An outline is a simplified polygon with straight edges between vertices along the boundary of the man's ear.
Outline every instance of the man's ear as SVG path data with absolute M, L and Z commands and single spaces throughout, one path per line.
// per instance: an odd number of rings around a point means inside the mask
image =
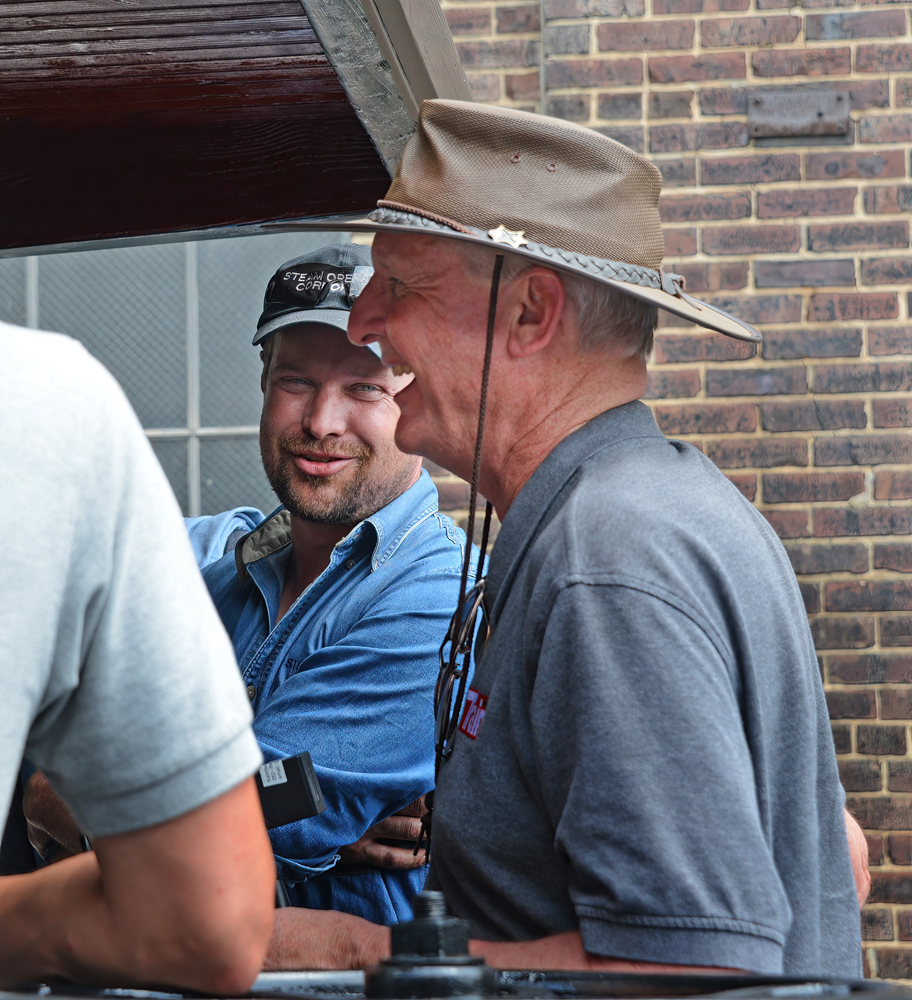
M 507 345 L 508 354 L 515 358 L 528 357 L 546 348 L 557 334 L 563 314 L 566 295 L 563 282 L 555 271 L 539 267 L 534 267 L 518 275 L 511 290 L 514 295 L 510 310 L 511 316 Z

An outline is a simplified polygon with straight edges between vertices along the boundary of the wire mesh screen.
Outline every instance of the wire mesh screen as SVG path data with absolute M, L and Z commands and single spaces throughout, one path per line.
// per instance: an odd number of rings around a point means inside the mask
M 37 258 L 0 260 L 0 320 L 66 333 L 79 340 L 110 369 L 123 386 L 148 434 L 185 514 L 211 514 L 234 506 L 251 505 L 268 512 L 278 504 L 262 472 L 256 431 L 261 406 L 259 353 L 251 344 L 267 281 L 283 262 L 320 246 L 345 240 L 343 235 L 314 233 L 265 236 L 57 254 Z

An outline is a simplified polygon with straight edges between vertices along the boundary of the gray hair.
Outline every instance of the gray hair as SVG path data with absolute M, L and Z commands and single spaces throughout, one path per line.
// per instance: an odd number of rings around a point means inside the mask
M 594 351 L 606 346 L 616 346 L 625 349 L 625 354 L 646 359 L 652 350 L 654 335 L 658 320 L 658 307 L 597 281 L 555 270 L 563 282 L 567 300 L 575 311 L 581 347 L 587 351 Z M 458 247 L 470 273 L 481 278 L 491 274 L 495 251 L 486 247 L 451 240 Z M 516 255 L 506 253 L 501 278 L 503 282 L 510 282 L 524 272 L 538 265 Z

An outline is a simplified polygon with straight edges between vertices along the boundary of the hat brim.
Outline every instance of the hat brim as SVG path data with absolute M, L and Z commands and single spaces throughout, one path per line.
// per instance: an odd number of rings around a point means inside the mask
M 338 329 L 346 333 L 350 314 L 349 310 L 319 309 L 308 309 L 295 311 L 283 314 L 272 319 L 258 329 L 252 341 L 253 345 L 259 345 L 265 337 L 285 327 L 311 324 L 316 325 L 327 325 Z
M 381 222 L 367 216 L 340 215 L 300 220 L 285 220 L 264 225 L 263 231 L 313 231 L 394 232 L 412 235 L 429 235 L 458 240 L 516 255 L 547 267 L 606 284 L 634 297 L 653 304 L 684 319 L 711 330 L 739 340 L 755 343 L 762 342 L 762 336 L 753 326 L 710 304 L 687 295 L 678 286 L 674 295 L 662 287 L 653 287 L 623 280 L 605 273 L 600 273 L 581 265 L 579 255 L 566 253 L 567 259 L 549 248 L 513 246 L 492 240 L 487 234 L 460 231 L 414 213 L 414 221 Z

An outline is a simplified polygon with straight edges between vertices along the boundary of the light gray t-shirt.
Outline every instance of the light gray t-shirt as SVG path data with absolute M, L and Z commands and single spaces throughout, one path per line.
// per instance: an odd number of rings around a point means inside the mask
M 7 516 L 0 583 L 0 817 L 5 813 L 23 752 L 47 774 L 89 836 L 112 835 L 170 819 L 217 797 L 250 775 L 262 760 L 250 728 L 251 714 L 231 646 L 202 583 L 175 499 L 131 408 L 111 375 L 71 338 L 0 324 L 0 493 Z
M 442 887 L 454 913 L 471 921 L 472 934 L 489 940 L 530 939 L 579 928 L 587 951 L 613 957 L 801 975 L 855 977 L 861 975 L 859 917 L 842 814 L 842 798 L 815 652 L 797 584 L 783 548 L 765 520 L 697 449 L 664 439 L 645 405 L 635 402 L 598 416 L 557 446 L 526 484 L 506 516 L 492 554 L 488 582 L 495 629 L 477 668 L 452 757 L 442 766 L 436 795 L 431 883 Z

